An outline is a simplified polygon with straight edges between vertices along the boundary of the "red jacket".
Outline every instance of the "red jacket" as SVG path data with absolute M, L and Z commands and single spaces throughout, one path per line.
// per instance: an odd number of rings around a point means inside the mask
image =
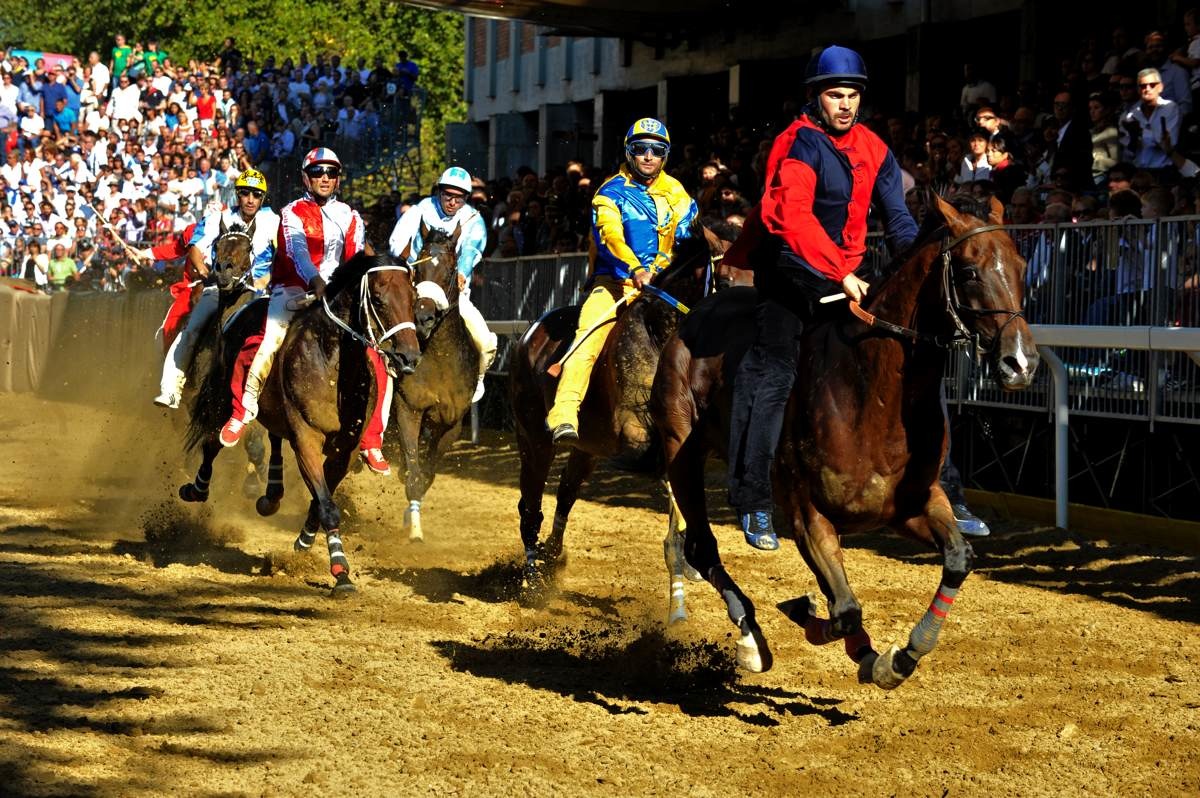
M 836 282 L 857 269 L 864 256 L 868 217 L 873 203 L 880 214 L 894 253 L 908 246 L 917 235 L 917 226 L 905 206 L 899 166 L 883 141 L 866 127 L 858 123 L 843 135 L 833 137 L 804 114 L 776 138 L 768 155 L 764 197 L 746 220 L 745 228 L 724 259 L 736 268 L 748 268 L 751 255 L 767 232 L 779 238 L 782 258 Z

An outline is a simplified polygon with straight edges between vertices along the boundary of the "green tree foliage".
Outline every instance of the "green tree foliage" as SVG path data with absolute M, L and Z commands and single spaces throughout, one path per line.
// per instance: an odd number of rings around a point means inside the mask
M 83 13 L 71 3 L 43 3 L 26 0 L 0 0 L 0 35 L 6 45 L 28 49 L 77 54 L 84 61 L 87 53 L 96 49 L 107 63 L 116 32 L 124 33 L 131 43 L 155 37 L 177 66 L 191 59 L 213 60 L 226 36 L 233 36 L 243 54 L 260 64 L 268 56 L 297 58 L 303 50 L 312 59 L 319 54 L 342 56 L 343 66 L 365 56 L 369 67 L 378 55 L 391 67 L 399 51 L 405 49 L 421 69 L 419 82 L 427 92 L 423 172 L 437 172 L 442 167 L 445 123 L 464 120 L 466 109 L 462 94 L 464 58 L 463 19 L 460 14 L 419 9 L 388 0 L 361 0 L 353 4 L 315 0 L 243 0 L 229 3 L 212 0 L 91 0 Z

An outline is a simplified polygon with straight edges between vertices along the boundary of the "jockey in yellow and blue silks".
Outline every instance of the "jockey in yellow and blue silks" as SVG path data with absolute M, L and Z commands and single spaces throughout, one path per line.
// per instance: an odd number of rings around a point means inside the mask
M 600 324 L 564 363 L 553 406 L 547 416 L 547 424 L 556 442 L 578 440 L 578 412 L 593 366 L 613 325 L 601 322 L 616 319 L 615 303 L 623 297 L 631 299 L 670 261 L 676 241 L 688 237 L 697 214 L 696 204 L 677 180 L 663 171 L 671 146 L 667 129 L 660 121 L 644 117 L 633 124 L 625 136 L 626 163 L 600 187 L 592 201 L 592 233 L 589 254 L 593 285 L 581 308 L 576 338 Z

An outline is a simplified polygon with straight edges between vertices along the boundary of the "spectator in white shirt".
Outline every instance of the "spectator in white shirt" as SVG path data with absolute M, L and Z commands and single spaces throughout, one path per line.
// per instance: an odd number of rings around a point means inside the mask
M 89 83 L 90 87 L 98 99 L 106 97 L 111 85 L 111 72 L 108 66 L 101 61 L 98 52 L 92 51 L 88 57 L 88 63 L 90 70 L 90 76 Z
M 960 96 L 960 104 L 964 115 L 969 119 L 971 110 L 984 103 L 995 104 L 997 100 L 996 90 L 992 84 L 984 80 L 979 79 L 976 73 L 974 64 L 965 62 L 963 70 L 965 83 Z
M 11 121 L 18 119 L 18 112 L 17 99 L 20 93 L 19 88 L 13 83 L 12 76 L 5 71 L 0 79 L 0 125 L 6 125 Z
M 141 115 L 139 108 L 139 103 L 141 99 L 141 90 L 137 84 L 132 83 L 127 75 L 121 75 L 118 79 L 118 85 L 112 94 L 112 98 L 109 104 L 108 115 L 118 122 L 122 120 L 141 120 Z

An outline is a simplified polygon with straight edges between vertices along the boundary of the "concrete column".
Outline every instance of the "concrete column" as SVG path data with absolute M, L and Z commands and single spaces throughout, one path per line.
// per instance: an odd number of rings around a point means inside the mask
M 728 92 L 728 104 L 731 109 L 739 105 L 741 101 L 740 97 L 741 81 L 741 65 L 737 64 L 730 67 L 729 71 Z
M 657 89 L 657 118 L 665 124 L 669 125 L 669 120 L 667 119 L 668 101 L 668 82 L 666 79 L 658 80 Z
M 539 176 L 546 174 L 548 162 L 549 133 L 551 128 L 550 110 L 546 104 L 541 104 L 538 109 L 537 151 L 535 168 Z
M 605 114 L 604 109 L 605 92 L 597 92 L 593 101 L 593 130 L 595 137 L 591 161 L 592 165 L 600 165 L 605 144 L 604 137 Z

